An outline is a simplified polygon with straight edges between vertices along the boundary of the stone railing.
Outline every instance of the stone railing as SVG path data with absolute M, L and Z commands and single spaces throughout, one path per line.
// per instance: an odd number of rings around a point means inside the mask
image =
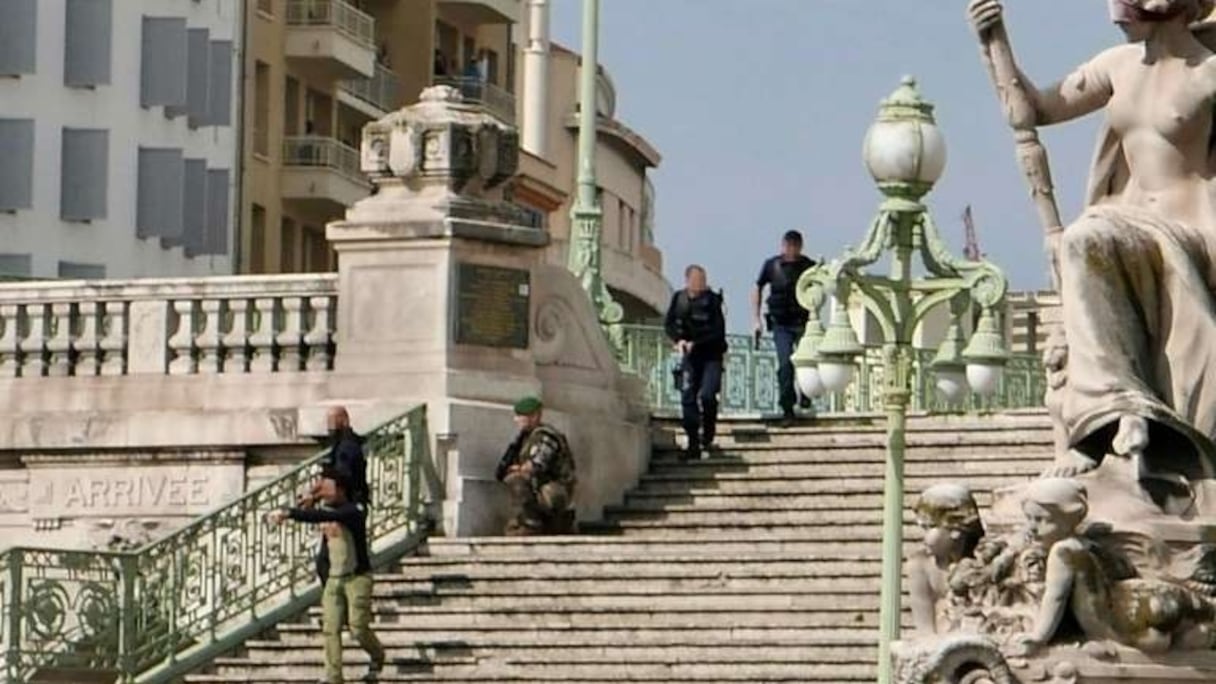
M 170 375 L 326 371 L 333 367 L 336 302 L 336 274 L 306 274 L 283 276 L 226 277 L 202 279 L 152 279 L 133 281 L 51 281 L 0 284 L 0 378 L 154 374 Z
M 1016 353 L 1008 359 L 997 392 L 988 398 L 971 394 L 959 403 L 946 402 L 937 391 L 931 366 L 935 351 L 916 349 L 911 410 L 939 413 L 1035 408 L 1043 407 L 1046 387 L 1045 371 L 1039 357 Z M 763 338 L 756 349 L 749 335 L 728 335 L 729 350 L 724 361 L 721 407 L 723 415 L 764 415 L 780 413 L 777 391 L 777 356 L 771 337 Z M 672 371 L 678 361 L 661 327 L 626 326 L 624 367 L 647 380 L 650 406 L 656 415 L 679 415 L 680 395 L 675 386 Z M 814 403 L 820 413 L 878 413 L 882 411 L 883 366 L 881 348 L 871 347 L 860 357 L 857 376 L 846 390 L 818 398 Z

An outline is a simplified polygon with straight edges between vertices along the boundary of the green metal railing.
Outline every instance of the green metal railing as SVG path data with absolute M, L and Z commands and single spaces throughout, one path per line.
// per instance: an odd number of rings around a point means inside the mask
M 976 412 L 1041 407 L 1046 387 L 1045 372 L 1039 357 L 1028 354 L 1014 354 L 1008 359 L 998 391 L 988 397 L 969 395 L 961 403 L 946 402 L 936 389 L 931 366 L 935 351 L 917 350 L 914 365 L 912 410 L 934 413 Z M 724 415 L 766 415 L 780 413 L 777 391 L 777 356 L 771 337 L 763 337 L 757 349 L 749 335 L 728 335 L 729 350 L 724 361 L 720 411 Z M 675 386 L 671 372 L 679 360 L 661 327 L 630 325 L 625 327 L 623 367 L 646 380 L 652 412 L 659 416 L 677 415 L 680 410 L 680 395 Z M 883 367 L 880 347 L 872 347 L 861 356 L 857 377 L 847 390 L 818 398 L 814 403 L 819 413 L 881 413 Z
M 162 539 L 129 552 L 13 548 L 0 555 L 0 668 L 9 683 L 28 682 L 44 677 L 63 682 L 78 673 L 111 674 L 121 684 L 169 682 L 271 626 L 305 609 L 320 597 L 311 555 L 318 539 L 315 528 L 299 524 L 273 525 L 266 520 L 267 512 L 288 504 L 317 477 L 323 452 L 244 496 Z M 434 487 L 425 407 L 419 407 L 370 431 L 365 444 L 373 501 L 369 517 L 369 535 L 378 564 L 394 560 L 412 549 L 429 529 L 424 489 Z

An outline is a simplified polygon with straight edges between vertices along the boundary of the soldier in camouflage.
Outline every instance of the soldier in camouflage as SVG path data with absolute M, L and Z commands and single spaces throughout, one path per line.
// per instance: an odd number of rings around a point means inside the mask
M 520 431 L 503 456 L 498 466 L 496 477 L 507 486 L 511 502 L 505 534 L 509 536 L 523 536 L 547 534 L 566 534 L 575 532 L 575 516 L 573 498 L 576 481 L 574 460 L 565 436 L 558 430 L 542 422 L 543 403 L 535 397 L 527 397 L 514 404 L 515 421 Z

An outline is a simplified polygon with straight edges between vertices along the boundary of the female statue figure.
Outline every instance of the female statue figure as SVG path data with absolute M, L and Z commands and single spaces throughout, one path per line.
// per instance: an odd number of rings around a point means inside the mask
M 922 548 L 909 557 L 909 574 L 912 614 L 917 631 L 928 635 L 937 632 L 937 603 L 948 594 L 948 570 L 956 563 L 972 555 L 984 534 L 984 530 L 976 503 L 969 489 L 962 485 L 947 483 L 932 486 L 923 491 L 915 507 L 918 523 L 924 530 Z
M 1074 479 L 1046 478 L 1034 482 L 1025 490 L 1023 508 L 1029 538 L 1042 547 L 1047 556 L 1044 590 L 1032 630 L 1016 639 L 1023 650 L 1030 651 L 1048 643 L 1055 635 L 1066 613 L 1070 611 L 1088 639 L 1113 641 L 1149 652 L 1182 649 L 1211 648 L 1213 624 L 1216 612 L 1210 600 L 1180 582 L 1163 577 L 1141 577 L 1128 559 L 1120 555 L 1118 545 L 1100 533 L 1083 533 L 1078 530 L 1088 511 L 1088 497 L 1085 487 Z
M 1141 481 L 1158 504 L 1188 497 L 1185 484 L 1212 477 L 1216 452 L 1216 286 L 1216 162 L 1213 123 L 1216 106 L 1216 56 L 1195 34 L 1193 23 L 1211 14 L 1213 0 L 1110 0 L 1113 18 L 1128 35 L 1129 42 L 1098 54 L 1056 85 L 1038 90 L 1022 73 L 1017 84 L 1029 94 L 1038 126 L 1061 123 L 1105 109 L 1107 121 L 1093 169 L 1086 209 L 1060 236 L 1057 255 L 1067 357 L 1060 411 L 1071 452 L 1056 474 L 1073 475 L 1093 469 L 1109 453 L 1135 459 Z M 971 0 L 969 15 L 982 40 L 988 41 L 1003 19 L 1000 0 Z M 1157 492 L 1146 484 L 1154 477 L 1166 482 Z

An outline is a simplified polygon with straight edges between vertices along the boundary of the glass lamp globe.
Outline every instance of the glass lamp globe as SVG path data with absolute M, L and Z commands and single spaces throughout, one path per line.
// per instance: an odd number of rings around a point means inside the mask
M 910 76 L 904 78 L 900 87 L 882 103 L 878 117 L 866 135 L 863 151 L 865 165 L 883 192 L 890 196 L 901 196 L 917 199 L 927 193 L 943 173 L 947 158 L 945 140 L 936 125 L 933 113 L 934 107 L 920 96 L 915 80 Z
M 810 398 L 819 396 L 823 394 L 825 389 L 818 370 L 816 366 L 811 365 L 809 366 L 800 366 L 796 367 L 795 374 L 797 384 L 803 396 Z
M 998 364 L 984 363 L 969 363 L 966 368 L 966 375 L 967 383 L 974 392 L 982 396 L 989 396 L 996 392 L 1002 375 L 1003 366 Z
M 825 390 L 832 392 L 838 392 L 844 390 L 852 380 L 855 368 L 853 363 L 846 361 L 820 361 L 818 368 L 818 374 Z
M 936 388 L 941 395 L 947 402 L 956 403 L 960 401 L 966 396 L 968 389 L 968 378 L 964 368 L 958 367 L 954 368 L 940 368 L 935 370 Z

